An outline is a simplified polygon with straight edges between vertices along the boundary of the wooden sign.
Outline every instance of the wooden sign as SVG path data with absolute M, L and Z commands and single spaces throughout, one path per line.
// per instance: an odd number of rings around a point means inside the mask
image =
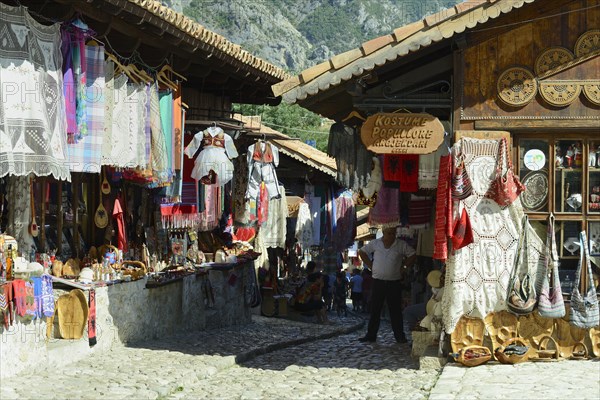
M 407 113 L 378 113 L 368 118 L 363 124 L 361 130 L 361 140 L 368 150 L 380 154 L 427 154 L 435 151 L 443 141 L 444 135 L 444 128 L 440 121 L 431 115 L 423 113 L 419 114 Z

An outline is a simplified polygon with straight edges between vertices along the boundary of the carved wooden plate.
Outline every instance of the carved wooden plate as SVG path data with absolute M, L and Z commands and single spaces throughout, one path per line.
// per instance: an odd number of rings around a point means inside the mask
M 568 81 L 543 81 L 539 83 L 539 88 L 540 96 L 548 103 L 555 106 L 560 107 L 566 106 L 572 103 L 580 94 L 582 89 L 582 85 Z
M 529 69 L 522 67 L 511 67 L 502 72 L 499 77 L 497 83 L 498 98 L 506 104 L 512 106 L 524 106 L 534 99 L 538 88 L 538 83 L 533 74 Z
M 594 104 L 599 105 L 600 105 L 600 82 L 596 84 L 587 84 L 583 85 L 583 91 L 585 96 L 588 100 Z
M 484 321 L 487 331 L 490 336 L 493 346 L 493 350 L 504 344 L 510 339 L 517 337 L 517 333 L 518 321 L 516 315 L 513 314 L 506 311 L 501 311 L 499 312 L 491 313 L 486 316 Z
M 594 29 L 586 32 L 581 35 L 576 41 L 574 51 L 576 56 L 579 57 L 586 55 L 595 51 L 600 50 L 600 29 Z
M 545 50 L 538 56 L 535 62 L 534 69 L 535 72 L 538 76 L 548 71 L 558 67 L 571 61 L 576 57 L 572 53 L 569 49 L 559 46 L 555 46 L 557 47 L 552 47 Z
M 589 331 L 589 335 L 591 343 L 591 351 L 594 355 L 595 357 L 600 358 L 600 327 L 594 327 L 596 328 L 591 328 Z
M 451 346 L 454 353 L 458 353 L 463 348 L 467 346 L 482 346 L 484 337 L 485 327 L 484 321 L 478 318 L 471 318 L 463 316 L 458 322 L 454 330 L 451 335 Z
M 536 310 L 532 313 L 524 316 L 519 316 L 518 321 L 518 335 L 528 342 L 528 343 L 532 348 L 539 349 L 542 338 L 552 335 L 554 327 L 554 320 L 550 318 L 542 318 Z

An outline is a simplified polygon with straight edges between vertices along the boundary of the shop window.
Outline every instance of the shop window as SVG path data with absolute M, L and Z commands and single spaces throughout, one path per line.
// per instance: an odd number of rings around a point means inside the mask
M 594 134 L 583 134 L 578 135 L 558 133 L 536 133 L 527 135 L 517 135 L 515 139 L 517 166 L 520 179 L 527 189 L 521 196 L 521 202 L 540 238 L 545 242 L 545 222 L 549 213 L 553 212 L 556 218 L 555 229 L 557 249 L 560 260 L 560 271 L 563 289 L 568 293 L 580 258 L 579 232 L 584 229 L 587 231 L 589 247 L 594 273 L 598 274 L 600 263 L 600 142 Z

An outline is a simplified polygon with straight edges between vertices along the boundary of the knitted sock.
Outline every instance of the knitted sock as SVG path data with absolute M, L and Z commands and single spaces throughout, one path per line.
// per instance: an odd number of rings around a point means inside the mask
M 42 316 L 42 278 L 40 277 L 32 277 L 31 279 L 33 283 L 34 296 L 35 302 L 35 318 L 41 318 Z

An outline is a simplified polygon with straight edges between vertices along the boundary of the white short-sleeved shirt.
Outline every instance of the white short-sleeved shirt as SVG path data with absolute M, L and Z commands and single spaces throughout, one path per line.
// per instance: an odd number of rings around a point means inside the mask
M 404 241 L 397 239 L 390 247 L 386 249 L 381 239 L 374 239 L 360 249 L 369 255 L 373 254 L 373 260 L 372 275 L 373 279 L 387 280 L 391 281 L 400 280 L 402 276 L 401 271 L 403 261 L 407 258 L 415 254 L 415 250 Z

